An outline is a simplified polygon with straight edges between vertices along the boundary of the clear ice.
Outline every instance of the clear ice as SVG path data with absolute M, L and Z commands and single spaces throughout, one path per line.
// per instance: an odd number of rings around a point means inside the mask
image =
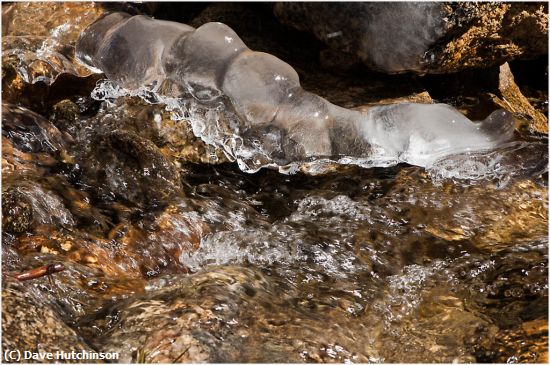
M 189 121 L 195 134 L 206 142 L 223 149 L 230 159 L 236 160 L 244 171 L 253 172 L 263 167 L 273 167 L 282 172 L 292 172 L 309 165 L 313 172 L 312 162 L 333 162 L 371 167 L 405 163 L 427 167 L 446 156 L 493 149 L 510 139 L 513 134 L 514 118 L 504 110 L 496 111 L 483 121 L 473 122 L 452 107 L 444 104 L 420 104 L 408 103 L 372 107 L 365 112 L 341 108 L 301 88 L 298 74 L 289 64 L 269 54 L 250 50 L 232 29 L 221 23 L 207 23 L 196 29 L 184 24 L 119 13 L 111 13 L 98 20 L 82 33 L 77 44 L 77 57 L 93 70 L 101 70 L 114 84 L 104 83 L 100 94 L 121 95 L 139 95 L 149 101 L 152 94 L 155 102 L 163 102 L 181 118 Z

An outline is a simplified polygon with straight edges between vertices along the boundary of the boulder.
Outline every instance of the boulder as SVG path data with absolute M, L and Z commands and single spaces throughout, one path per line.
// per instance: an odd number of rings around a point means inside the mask
M 12 279 L 4 279 L 2 291 L 2 347 L 6 350 L 19 350 L 23 356 L 23 351 L 44 354 L 50 353 L 53 357 L 57 351 L 69 352 L 74 351 L 78 353 L 95 353 L 74 330 L 69 327 L 53 309 L 42 301 L 39 291 L 35 288 L 27 286 Z M 6 357 L 7 362 L 43 363 L 48 362 L 64 362 L 73 363 L 78 362 L 89 363 L 98 361 L 90 359 L 81 360 L 45 359 L 23 359 L 10 361 Z
M 310 32 L 329 46 L 344 52 L 355 54 L 372 68 L 389 73 L 397 73 L 411 71 L 418 73 L 446 73 L 475 68 L 483 68 L 520 58 L 532 58 L 548 52 L 547 42 L 548 30 L 548 11 L 546 3 L 473 3 L 469 2 L 449 3 L 421 2 L 401 3 L 378 2 L 374 3 L 278 3 L 274 5 L 274 14 L 284 23 L 298 29 Z

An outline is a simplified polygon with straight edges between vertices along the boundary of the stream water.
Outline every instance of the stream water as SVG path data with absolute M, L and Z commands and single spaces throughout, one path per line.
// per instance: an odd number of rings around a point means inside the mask
M 3 306 L 4 321 L 44 307 L 52 311 L 56 322 L 39 323 L 47 335 L 36 345 L 41 351 L 77 347 L 68 336 L 57 340 L 58 326 L 72 328 L 79 343 L 99 352 L 118 352 L 121 362 L 489 362 L 546 362 L 548 347 L 548 137 L 534 133 L 516 134 L 516 142 L 482 156 L 462 155 L 442 162 L 430 170 L 402 164 L 388 168 L 333 167 L 316 176 L 299 173 L 288 175 L 264 168 L 253 174 L 242 172 L 235 163 L 220 163 L 224 155 L 184 134 L 162 105 L 153 105 L 125 96 L 111 103 L 94 100 L 87 95 L 73 98 L 68 107 L 41 108 L 32 103 L 24 107 L 8 97 L 2 107 L 3 289 L 4 304 L 21 291 L 28 301 Z M 13 274 L 52 263 L 63 263 L 64 271 L 22 283 L 14 281 Z M 15 325 L 3 331 L 4 344 L 24 343 L 30 329 Z

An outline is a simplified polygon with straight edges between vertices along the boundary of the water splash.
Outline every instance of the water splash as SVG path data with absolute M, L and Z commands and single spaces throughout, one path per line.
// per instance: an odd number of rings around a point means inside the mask
M 346 196 L 341 195 L 330 199 L 319 197 L 306 197 L 299 202 L 296 211 L 283 221 L 263 227 L 250 228 L 242 219 L 240 224 L 236 219 L 228 218 L 233 224 L 232 230 L 222 230 L 203 238 L 197 251 L 184 253 L 180 257 L 180 262 L 194 271 L 210 266 L 245 263 L 263 266 L 279 266 L 284 271 L 294 268 L 302 268 L 307 273 L 304 277 L 304 281 L 323 281 L 323 275 L 335 278 L 345 278 L 370 268 L 369 263 L 349 250 L 353 240 L 340 238 L 337 232 L 346 230 L 345 226 L 354 225 L 367 220 L 368 208 L 363 207 Z M 309 228 L 314 222 L 322 221 L 330 231 L 325 234 L 319 233 L 320 237 L 312 236 Z
M 454 155 L 440 159 L 428 168 L 428 174 L 434 181 L 440 183 L 448 179 L 457 179 L 483 182 L 494 181 L 502 188 L 514 178 L 535 177 L 548 172 L 548 143 L 543 141 L 527 142 L 522 140 L 505 144 L 497 149 L 483 152 L 472 152 Z

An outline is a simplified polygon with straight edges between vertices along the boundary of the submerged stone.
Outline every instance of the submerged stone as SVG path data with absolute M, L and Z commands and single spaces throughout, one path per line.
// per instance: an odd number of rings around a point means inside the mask
M 73 351 L 77 352 L 96 353 L 76 332 L 63 322 L 59 315 L 47 304 L 42 302 L 36 294 L 36 288 L 27 288 L 25 284 L 16 282 L 12 279 L 4 279 L 2 290 L 2 348 L 20 351 L 20 361 L 15 358 L 10 362 L 22 362 L 43 363 L 47 362 L 88 363 L 97 361 L 85 359 L 57 359 L 39 358 L 38 354 L 55 356 L 56 351 L 69 352 Z M 36 354 L 36 358 L 32 358 L 32 353 Z

